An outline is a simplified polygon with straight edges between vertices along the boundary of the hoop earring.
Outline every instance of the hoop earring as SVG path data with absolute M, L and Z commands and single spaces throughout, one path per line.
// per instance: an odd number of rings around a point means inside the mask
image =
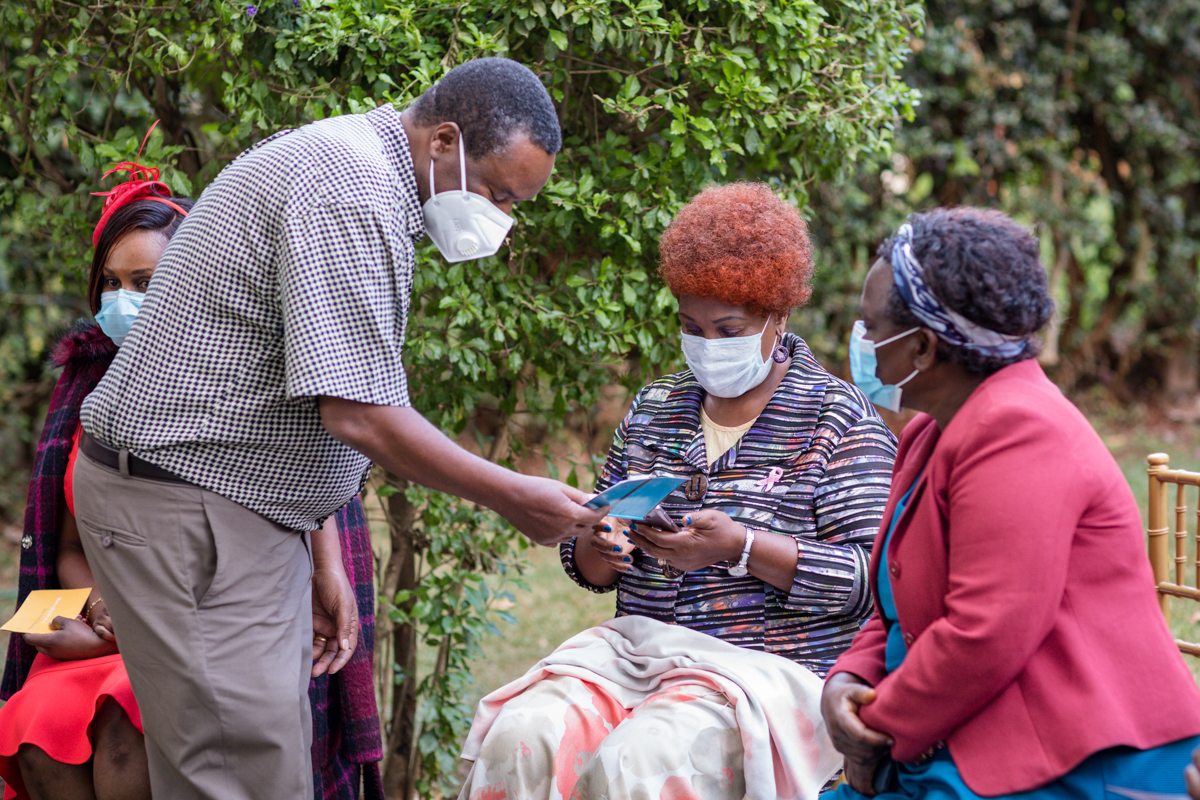
M 786 346 L 782 343 L 782 337 L 778 337 L 780 343 L 773 349 L 772 356 L 773 361 L 777 363 L 783 363 L 787 361 L 790 355 L 790 352 Z

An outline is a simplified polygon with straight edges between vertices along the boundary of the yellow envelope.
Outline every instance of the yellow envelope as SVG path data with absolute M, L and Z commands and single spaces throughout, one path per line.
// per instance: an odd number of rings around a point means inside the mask
M 23 633 L 51 633 L 50 621 L 59 616 L 74 618 L 81 612 L 92 590 L 88 588 L 77 589 L 41 590 L 31 591 L 25 601 L 10 620 L 0 627 L 1 630 Z

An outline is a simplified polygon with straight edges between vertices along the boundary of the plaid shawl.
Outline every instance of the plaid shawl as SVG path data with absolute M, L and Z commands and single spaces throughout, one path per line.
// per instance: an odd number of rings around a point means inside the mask
M 356 497 L 336 514 L 344 563 L 358 603 L 360 624 L 359 644 L 351 660 L 336 676 L 322 676 L 310 682 L 309 693 L 314 723 L 312 750 L 315 796 L 323 800 L 358 800 L 361 782 L 367 800 L 383 800 L 379 763 L 382 758 L 382 741 L 373 683 L 374 612 L 373 561 L 369 531 L 361 501 Z M 104 375 L 117 352 L 117 347 L 95 324 L 80 324 L 65 335 L 52 350 L 52 364 L 64 368 L 52 395 L 46 421 L 36 452 L 25 514 L 17 605 L 21 604 L 32 590 L 57 588 L 56 563 L 57 535 L 65 508 L 64 477 L 82 402 Z M 0 692 L 0 699 L 7 699 L 22 687 L 37 651 L 16 634 L 11 636 Z
M 53 348 L 51 359 L 54 366 L 64 368 L 52 395 L 46 420 L 36 452 L 27 498 L 19 575 L 17 606 L 23 603 L 30 591 L 59 588 L 56 572 L 57 536 L 65 509 L 64 477 L 82 401 L 95 387 L 107 370 L 118 348 L 95 324 L 80 324 L 66 334 Z M 10 635 L 8 652 L 0 688 L 0 698 L 7 699 L 23 685 L 37 651 L 18 635 Z
M 382 758 L 382 740 L 373 679 L 374 612 L 373 561 L 369 529 L 361 501 L 356 497 L 336 513 L 345 570 L 356 594 L 360 624 L 358 644 L 349 662 L 334 676 L 323 675 L 310 681 L 309 691 L 314 723 L 312 758 L 314 769 L 314 796 L 321 800 L 358 800 L 360 768 L 365 800 L 384 800 L 379 762 Z

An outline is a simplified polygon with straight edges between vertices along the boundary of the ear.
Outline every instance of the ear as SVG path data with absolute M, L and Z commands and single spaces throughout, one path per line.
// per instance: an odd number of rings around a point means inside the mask
M 787 322 L 790 316 L 790 310 L 781 314 L 777 314 L 777 322 L 775 328 L 777 335 L 781 337 L 787 332 Z
M 450 121 L 445 121 L 432 128 L 429 148 L 430 152 L 430 158 L 435 161 L 451 153 L 456 157 L 458 150 L 458 140 L 461 133 L 457 123 Z
M 938 337 L 930 328 L 921 328 L 913 335 L 914 343 L 914 367 L 924 372 L 933 366 L 937 360 L 937 353 Z

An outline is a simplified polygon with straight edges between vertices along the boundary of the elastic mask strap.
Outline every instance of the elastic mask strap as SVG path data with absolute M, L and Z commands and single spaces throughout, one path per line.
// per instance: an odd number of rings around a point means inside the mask
M 463 140 L 463 136 L 460 129 L 460 134 L 458 138 L 458 145 L 460 160 L 460 191 L 466 191 L 465 150 Z M 429 170 L 430 194 L 431 199 L 437 195 L 434 174 L 434 161 L 431 157 Z
M 894 386 L 897 388 L 901 388 L 917 375 L 920 371 L 919 369 L 915 369 L 908 376 Z
M 916 331 L 920 330 L 920 326 L 916 326 L 902 333 L 893 336 L 883 341 L 873 343 L 875 348 L 877 348 L 893 342 L 905 337 Z
M 458 139 L 458 145 L 460 160 L 460 190 L 466 192 L 465 149 L 463 139 L 464 139 L 461 128 Z

